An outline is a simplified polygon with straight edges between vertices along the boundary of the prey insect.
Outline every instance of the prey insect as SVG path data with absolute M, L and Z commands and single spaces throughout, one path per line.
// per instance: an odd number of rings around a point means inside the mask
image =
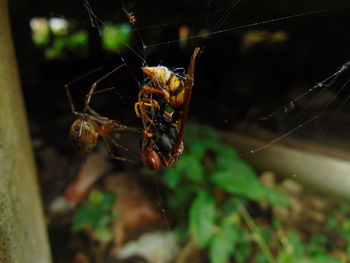
M 141 142 L 141 158 L 143 162 L 149 169 L 158 170 L 162 167 L 171 167 L 176 163 L 181 155 L 184 148 L 183 141 L 183 137 L 184 129 L 188 113 L 192 90 L 194 83 L 195 60 L 200 49 L 197 47 L 194 51 L 184 80 L 180 78 L 173 72 L 167 68 L 162 66 L 154 67 L 142 67 L 141 69 L 150 81 L 142 87 L 138 95 L 138 100 L 135 104 L 134 109 L 137 117 L 142 119 L 143 125 L 143 134 Z
M 130 24 L 134 27 L 137 21 L 136 17 L 132 11 L 131 10 L 135 7 L 135 3 L 131 2 L 132 1 L 121 0 L 122 8 L 123 11 L 125 15 L 128 19 Z
M 111 147 L 115 147 L 128 152 L 128 149 L 122 145 L 116 142 L 115 138 L 113 136 L 114 133 L 124 131 L 128 131 L 140 133 L 139 129 L 126 126 L 121 124 L 116 121 L 100 115 L 90 107 L 91 98 L 96 94 L 104 92 L 112 88 L 96 91 L 97 87 L 100 83 L 122 67 L 125 65 L 122 64 L 93 83 L 88 93 L 85 98 L 82 112 L 77 111 L 75 108 L 70 90 L 70 86 L 74 83 L 101 69 L 96 69 L 73 80 L 66 84 L 65 87 L 66 92 L 72 113 L 78 118 L 71 124 L 70 132 L 70 136 L 74 145 L 81 153 L 85 154 L 89 153 L 95 149 L 98 143 L 99 139 L 102 139 L 103 143 L 108 154 L 111 158 L 123 161 L 134 162 L 133 160 L 115 155 Z
M 135 14 L 134 16 L 133 12 L 128 11 L 125 9 L 123 9 L 124 14 L 126 15 L 131 25 L 135 26 L 137 20 L 136 19 Z

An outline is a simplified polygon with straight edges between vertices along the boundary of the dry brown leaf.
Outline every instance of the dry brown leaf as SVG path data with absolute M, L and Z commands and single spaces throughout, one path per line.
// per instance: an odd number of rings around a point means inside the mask
M 86 254 L 82 252 L 77 252 L 74 256 L 71 262 L 72 263 L 89 263 L 89 260 Z
M 86 161 L 79 170 L 78 175 L 74 181 L 70 183 L 66 189 L 65 196 L 68 200 L 76 204 L 80 203 L 86 196 L 96 181 L 108 171 L 110 166 L 106 159 L 106 156 L 98 154 L 92 154 L 88 156 Z
M 114 212 L 118 214 L 118 217 L 114 225 L 115 239 L 116 244 L 120 245 L 133 233 L 139 233 L 153 225 L 157 222 L 158 212 L 154 207 L 153 203 L 144 192 L 141 185 L 132 175 L 124 173 L 120 173 L 107 177 L 104 182 L 107 188 L 111 189 L 119 189 L 117 196 L 117 201 L 114 207 Z

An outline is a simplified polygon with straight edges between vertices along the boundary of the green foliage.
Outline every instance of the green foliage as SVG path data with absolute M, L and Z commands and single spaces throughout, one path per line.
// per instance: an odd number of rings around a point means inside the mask
M 120 24 L 116 25 L 110 24 L 108 24 L 103 27 L 102 34 L 102 43 L 104 48 L 108 51 L 115 51 L 123 47 L 128 43 L 131 33 L 131 26 L 128 24 Z
M 243 197 L 249 200 L 260 201 L 266 200 L 272 205 L 286 205 L 288 202 L 285 196 L 279 192 L 261 185 L 255 173 L 251 167 L 237 157 L 237 155 L 233 149 L 218 142 L 217 137 L 214 131 L 208 128 L 194 125 L 188 125 L 185 140 L 190 145 L 186 145 L 186 150 L 177 165 L 171 169 L 164 170 L 164 180 L 168 187 L 175 189 L 181 183 L 186 183 L 203 184 L 212 189 L 216 187 L 223 190 L 228 193 Z M 180 181 L 182 177 L 185 181 Z M 213 158 L 210 158 L 211 154 Z
M 89 195 L 86 201 L 81 206 L 76 213 L 73 220 L 73 229 L 76 230 L 84 229 L 88 229 L 92 230 L 95 234 L 98 240 L 103 242 L 107 242 L 111 240 L 112 236 L 111 227 L 112 222 L 116 219 L 117 215 L 112 212 L 112 208 L 116 201 L 116 191 L 104 192 L 93 190 Z
M 215 263 L 238 262 L 252 262 L 265 263 L 269 262 L 298 263 L 336 263 L 341 262 L 329 254 L 330 240 L 323 234 L 314 234 L 309 236 L 308 240 L 304 240 L 297 230 L 284 229 L 279 221 L 273 218 L 263 226 L 257 225 L 249 213 L 249 209 L 253 203 L 262 202 L 272 208 L 276 206 L 286 206 L 290 203 L 285 195 L 276 189 L 263 186 L 258 179 L 253 169 L 246 163 L 239 159 L 235 151 L 231 148 L 219 142 L 217 135 L 212 129 L 194 124 L 188 124 L 186 128 L 185 143 L 185 150 L 177 165 L 169 169 L 164 169 L 162 179 L 172 192 L 168 197 L 168 205 L 182 215 L 186 214 L 189 217 L 180 217 L 178 223 L 182 238 L 187 237 L 195 240 L 199 248 L 207 249 L 210 262 Z M 330 228 L 350 244 L 350 220 L 338 213 L 328 217 L 328 224 Z M 348 205 L 343 205 L 343 210 L 348 211 Z M 350 245 L 346 249 L 350 254 Z
M 170 193 L 167 198 L 168 206 L 182 215 L 178 220 L 178 236 L 184 241 L 188 239 L 194 240 L 199 248 L 207 251 L 211 263 L 245 262 L 270 263 L 341 263 L 329 252 L 333 245 L 331 240 L 322 233 L 303 235 L 296 230 L 284 228 L 281 222 L 274 218 L 268 219 L 264 216 L 258 218 L 263 219 L 262 223 L 250 216 L 252 206 L 258 208 L 257 202 L 263 203 L 265 207 L 285 206 L 289 203 L 287 197 L 276 189 L 263 186 L 258 179 L 253 169 L 239 158 L 233 149 L 220 143 L 215 132 L 211 129 L 189 123 L 185 139 L 186 149 L 177 165 L 169 169 L 164 169 L 161 179 L 169 187 Z M 111 211 L 116 199 L 116 192 L 108 192 L 92 191 L 87 200 L 76 213 L 73 224 L 75 230 L 84 229 L 90 231 L 99 241 L 106 242 L 111 240 L 112 236 L 111 225 L 116 218 L 116 214 Z M 350 220 L 344 215 L 348 210 L 348 204 L 340 204 L 339 213 L 332 214 L 327 217 L 327 227 L 344 240 L 346 245 L 345 249 L 350 255 Z
M 50 40 L 50 30 L 47 19 L 43 18 L 35 18 L 31 20 L 32 33 L 32 37 L 34 44 L 40 47 L 43 46 L 48 45 L 48 44 Z
M 73 23 L 67 20 L 60 18 L 52 18 L 48 19 L 44 18 L 34 18 L 31 20 L 32 34 L 32 38 L 34 43 L 37 47 L 41 48 L 45 57 L 50 60 L 57 59 L 61 59 L 68 56 L 85 56 L 88 51 L 88 46 L 89 40 L 87 31 L 83 29 L 76 29 Z M 107 24 L 102 28 L 101 35 L 101 42 L 102 46 L 105 50 L 113 52 L 126 46 L 131 36 L 131 26 L 128 24 Z M 60 27 L 56 28 L 51 24 L 59 23 Z
M 190 211 L 189 222 L 190 228 L 192 235 L 196 238 L 197 244 L 201 247 L 205 247 L 208 243 L 212 235 L 212 230 L 214 225 L 215 219 L 215 201 L 213 197 L 206 192 L 202 191 L 204 192 L 199 192 L 197 196 L 194 200 L 191 207 Z
M 86 50 L 88 42 L 88 36 L 86 31 L 80 31 L 73 33 L 69 34 L 68 32 L 66 33 L 62 33 L 55 35 L 54 36 L 51 45 L 45 48 L 44 53 L 46 58 L 49 59 L 56 59 L 61 58 L 68 52 L 86 52 Z
M 233 253 L 240 237 L 239 220 L 239 214 L 233 214 L 225 218 L 222 221 L 219 227 L 218 232 L 214 234 L 210 243 L 209 252 L 211 262 L 216 263 L 226 262 L 227 260 Z
M 31 19 L 30 23 L 32 30 L 32 37 L 34 44 L 38 47 L 42 49 L 44 54 L 47 59 L 57 59 L 61 58 L 65 56 L 69 53 L 74 54 L 84 54 L 87 52 L 88 38 L 88 33 L 84 30 L 76 30 L 72 28 L 72 26 L 68 20 L 61 18 L 57 18 L 53 17 L 49 19 L 43 18 L 37 18 L 35 17 Z
M 294 230 L 290 230 L 286 235 L 286 239 L 289 242 L 283 246 L 279 252 L 276 258 L 277 262 L 292 263 L 340 263 L 340 261 L 328 255 L 325 248 L 326 238 L 325 236 L 316 234 L 312 236 L 309 242 L 304 242 L 302 241 L 298 232 Z
M 327 217 L 327 224 L 330 229 L 337 234 L 340 238 L 344 240 L 346 244 L 345 250 L 348 255 L 350 255 L 350 229 L 349 208 L 349 204 L 348 202 L 344 202 L 340 204 L 340 208 L 338 213 L 336 213 L 332 214 Z
M 227 262 L 231 256 L 238 262 L 244 262 L 249 255 L 254 233 L 245 227 L 239 208 L 246 205 L 248 201 L 265 201 L 272 206 L 289 204 L 287 198 L 280 192 L 275 189 L 267 188 L 260 183 L 253 169 L 239 158 L 233 149 L 219 142 L 216 134 L 212 129 L 192 124 L 188 124 L 186 128 L 185 140 L 185 151 L 177 165 L 173 168 L 164 170 L 163 179 L 165 184 L 172 190 L 172 194 L 168 197 L 168 204 L 174 209 L 178 209 L 183 213 L 186 208 L 189 216 L 178 223 L 182 226 L 182 234 L 184 229 L 188 229 L 188 234 L 195 239 L 199 247 L 208 249 L 211 262 L 216 263 L 222 263 Z M 222 199 L 216 195 L 223 196 Z

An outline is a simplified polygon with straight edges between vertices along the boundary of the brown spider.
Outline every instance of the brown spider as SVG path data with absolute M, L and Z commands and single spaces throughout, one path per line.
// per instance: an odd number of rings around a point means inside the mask
M 71 81 L 65 85 L 65 88 L 72 112 L 77 118 L 70 127 L 70 136 L 74 145 L 81 153 L 86 154 L 91 152 L 96 148 L 99 138 L 101 138 L 108 154 L 111 158 L 123 161 L 134 162 L 136 161 L 114 155 L 111 147 L 112 145 L 125 151 L 129 150 L 122 145 L 118 144 L 112 134 L 113 132 L 128 131 L 140 133 L 140 130 L 136 128 L 126 126 L 121 124 L 116 121 L 100 115 L 89 106 L 93 95 L 112 89 L 110 88 L 98 91 L 95 91 L 99 83 L 100 83 L 126 64 L 122 64 L 102 77 L 92 84 L 90 90 L 86 96 L 84 101 L 83 112 L 78 112 L 75 108 L 70 91 L 70 86 L 74 83 L 101 69 L 96 69 L 77 78 Z

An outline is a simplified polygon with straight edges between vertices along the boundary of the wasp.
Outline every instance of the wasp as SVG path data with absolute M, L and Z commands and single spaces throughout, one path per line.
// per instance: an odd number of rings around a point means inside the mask
M 102 140 L 107 152 L 111 158 L 124 161 L 135 162 L 132 160 L 114 155 L 112 150 L 112 146 L 119 148 L 125 151 L 129 150 L 122 145 L 116 142 L 115 138 L 112 135 L 112 133 L 123 131 L 128 131 L 140 133 L 139 129 L 126 126 L 121 124 L 114 120 L 102 116 L 90 107 L 90 103 L 93 95 L 106 91 L 111 89 L 106 89 L 98 91 L 95 90 L 100 83 L 119 69 L 125 65 L 122 64 L 93 83 L 88 93 L 85 98 L 82 112 L 76 111 L 70 91 L 70 88 L 72 84 L 101 69 L 94 70 L 71 81 L 65 85 L 66 92 L 72 113 L 78 118 L 71 124 L 70 135 L 73 145 L 83 154 L 87 154 L 93 151 L 101 138 Z
M 147 84 L 143 86 L 138 94 L 138 100 L 135 104 L 134 109 L 137 117 L 142 119 L 143 127 L 141 145 L 141 158 L 146 167 L 153 170 L 158 170 L 162 167 L 171 167 L 177 162 L 184 149 L 183 138 L 184 129 L 188 113 L 192 90 L 194 83 L 195 61 L 200 49 L 197 47 L 194 51 L 186 74 L 184 79 L 178 76 L 167 68 L 163 66 L 151 67 L 141 67 L 142 70 L 149 80 Z

